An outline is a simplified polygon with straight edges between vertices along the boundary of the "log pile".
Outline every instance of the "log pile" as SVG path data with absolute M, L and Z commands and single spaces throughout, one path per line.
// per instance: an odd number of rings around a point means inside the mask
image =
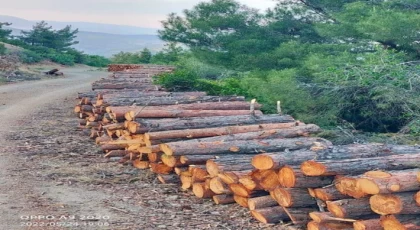
M 150 170 L 156 173 L 159 181 L 166 184 L 179 184 L 183 190 L 190 190 L 198 198 L 209 199 L 220 205 L 235 203 L 250 210 L 251 217 L 264 223 L 280 223 L 289 222 L 312 229 L 419 229 L 420 217 L 420 147 L 376 144 L 356 144 L 344 146 L 334 146 L 327 140 L 313 136 L 321 131 L 317 125 L 302 123 L 287 115 L 265 115 L 259 110 L 262 106 L 254 101 L 250 102 L 239 96 L 210 96 L 203 92 L 168 92 L 152 83 L 151 76 L 159 71 L 172 71 L 174 67 L 154 66 L 111 65 L 109 69 L 115 73 L 108 78 L 94 83 L 94 91 L 78 94 L 80 101 L 74 110 L 80 119 L 79 125 L 94 139 L 107 158 L 119 158 L 120 163 L 132 165 L 136 168 Z

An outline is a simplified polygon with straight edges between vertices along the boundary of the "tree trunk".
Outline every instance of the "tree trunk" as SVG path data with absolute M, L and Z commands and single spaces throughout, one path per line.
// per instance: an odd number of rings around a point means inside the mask
M 270 195 L 266 195 L 268 196 L 264 196 L 252 198 L 248 199 L 248 207 L 251 211 L 253 210 L 267 208 L 271 207 L 278 206 L 278 205 L 277 201 L 273 199 Z
M 369 144 L 365 145 L 357 144 L 345 146 L 336 146 L 324 149 L 313 151 L 302 150 L 289 153 L 285 152 L 265 154 L 258 155 L 253 159 L 252 164 L 255 168 L 263 170 L 283 167 L 285 165 L 295 165 L 303 163 L 304 161 L 315 160 L 319 161 L 326 160 L 336 160 L 353 159 L 377 157 L 382 157 L 399 154 L 414 154 L 420 152 L 420 147 L 416 146 L 397 146 L 377 144 Z
M 281 206 L 275 206 L 271 207 L 253 210 L 251 211 L 251 215 L 257 220 L 263 223 L 268 224 L 274 224 L 278 223 L 282 221 L 289 220 L 289 217 L 285 211 Z
M 369 201 L 371 209 L 376 213 L 381 215 L 400 214 L 420 214 L 420 197 L 416 197 L 416 192 L 404 192 L 406 193 L 386 194 L 378 194 L 371 197 Z
M 214 197 L 213 195 L 213 200 L 215 203 L 216 204 L 230 204 L 235 203 L 235 201 L 233 195 L 215 195 Z
M 278 203 L 278 204 L 284 207 L 308 207 L 316 205 L 316 200 L 311 197 L 307 189 L 293 188 L 276 188 L 270 193 L 274 200 L 275 199 Z
M 303 138 L 281 139 L 259 140 L 248 140 L 225 142 L 206 142 L 205 137 L 204 139 L 192 140 L 180 142 L 174 142 L 160 145 L 161 151 L 165 152 L 168 155 L 180 156 L 181 155 L 205 155 L 228 154 L 255 154 L 259 152 L 276 151 L 293 150 L 309 148 L 316 142 L 318 143 L 323 142 L 322 145 L 328 145 L 331 143 L 326 140 L 318 138 Z
M 180 162 L 185 165 L 205 165 L 208 160 L 214 159 L 216 158 L 215 156 L 207 155 L 189 155 L 187 156 L 181 156 L 180 158 Z
M 331 185 L 332 186 L 330 186 L 323 188 L 317 188 L 313 190 L 315 197 L 323 201 L 333 201 L 345 199 L 349 199 L 352 198 L 348 196 L 343 194 L 339 191 L 338 191 L 336 187 Z
M 249 163 L 252 157 L 252 155 L 245 155 L 239 154 L 237 155 L 222 155 L 217 159 L 211 159 L 207 160 L 206 164 L 206 168 L 209 173 L 212 177 L 218 176 L 218 174 L 226 170 L 227 171 L 236 171 L 251 170 L 252 168 L 253 167 Z
M 369 198 L 362 198 L 360 199 L 347 199 L 335 201 L 326 201 L 327 205 L 328 211 L 332 213 L 335 217 L 342 218 L 358 218 L 362 217 L 366 215 L 371 215 L 375 213 L 370 209 L 369 202 Z
M 304 125 L 295 127 L 297 123 L 278 123 L 274 124 L 265 124 L 245 126 L 234 126 L 200 129 L 194 129 L 178 130 L 159 132 L 150 132 L 145 134 L 145 140 L 148 141 L 166 139 L 189 139 L 209 137 L 217 137 L 218 140 L 222 135 L 227 135 L 224 140 L 227 141 L 244 140 L 261 139 L 292 138 L 302 136 L 306 136 L 310 134 L 319 132 L 320 128 L 315 125 Z
M 301 169 L 304 174 L 309 176 L 336 175 L 342 174 L 343 175 L 350 173 L 361 173 L 379 168 L 383 170 L 401 170 L 420 167 L 420 153 L 416 154 L 409 154 L 393 155 L 385 157 L 361 158 L 356 159 L 340 160 L 312 161 L 307 161 L 301 164 Z
M 411 169 L 413 170 L 390 171 L 386 172 L 382 171 L 371 171 L 364 174 L 361 178 L 357 179 L 357 186 L 365 193 L 374 195 L 379 194 L 401 192 L 416 191 L 420 190 L 420 184 L 417 180 L 417 175 L 420 171 L 420 169 Z
M 174 119 L 135 119 L 136 123 L 131 123 L 128 128 L 131 133 L 136 134 L 142 134 L 148 132 L 154 132 L 172 130 L 197 129 L 207 128 L 211 128 L 227 126 L 246 125 L 260 124 L 279 123 L 285 123 L 296 122 L 293 118 L 289 116 L 271 115 L 263 115 L 259 116 L 247 115 L 237 115 L 239 116 L 215 117 L 202 117 Z
M 303 174 L 298 166 L 285 166 L 279 171 L 278 176 L 279 181 L 281 186 L 288 188 L 314 188 L 323 187 L 332 184 L 334 177 L 310 177 Z
M 335 217 L 332 213 L 328 212 L 312 212 L 310 213 L 309 214 L 310 218 L 317 223 L 327 222 L 332 221 L 349 222 L 352 223 L 356 221 L 355 219 L 347 219 L 339 218 Z

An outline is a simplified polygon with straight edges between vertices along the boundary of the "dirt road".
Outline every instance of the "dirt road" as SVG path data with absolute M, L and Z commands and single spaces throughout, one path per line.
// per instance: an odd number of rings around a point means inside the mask
M 210 202 L 195 198 L 191 193 L 180 191 L 177 185 L 161 185 L 149 171 L 140 171 L 129 165 L 122 165 L 102 157 L 94 143 L 77 128 L 77 119 L 72 112 L 77 91 L 88 91 L 91 82 L 105 74 L 81 68 L 64 69 L 67 78 L 0 86 L 0 120 L 2 124 L 0 131 L 0 229 L 87 229 L 91 230 L 102 229 L 264 229 L 284 229 L 280 225 L 263 225 L 251 219 L 248 211 L 236 205 L 217 206 Z

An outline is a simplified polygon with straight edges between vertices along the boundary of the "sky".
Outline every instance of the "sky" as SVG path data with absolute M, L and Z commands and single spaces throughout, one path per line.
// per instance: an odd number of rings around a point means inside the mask
M 111 24 L 136 26 L 152 28 L 159 28 L 162 20 L 166 19 L 167 15 L 172 12 L 182 12 L 183 9 L 190 9 L 202 0 L 0 0 L 1 4 L 0 15 L 5 15 L 18 17 L 30 20 L 38 20 L 76 22 L 76 21 L 104 23 Z M 237 0 L 240 2 L 251 7 L 263 10 L 275 5 L 274 0 Z

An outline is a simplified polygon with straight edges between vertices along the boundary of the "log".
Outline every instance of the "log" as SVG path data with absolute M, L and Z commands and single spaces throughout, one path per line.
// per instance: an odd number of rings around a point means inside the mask
M 248 197 L 244 197 L 234 194 L 233 197 L 235 202 L 241 206 L 241 207 L 248 208 L 248 199 L 249 199 Z
M 164 108 L 160 109 L 151 110 L 145 109 L 138 113 L 133 115 L 137 118 L 174 118 L 195 117 L 228 116 L 242 115 L 246 115 L 251 112 L 248 110 L 195 110 L 169 109 Z M 134 120 L 130 110 L 130 116 L 125 116 L 126 120 L 130 121 Z M 256 115 L 262 115 L 262 111 L 256 111 Z M 117 117 L 116 114 L 113 114 L 114 117 Z
M 415 192 L 404 192 L 406 193 L 386 194 L 381 194 L 373 195 L 369 200 L 370 206 L 372 210 L 376 213 L 381 215 L 400 214 L 420 214 L 420 199 L 417 199 Z
M 210 181 L 209 185 L 211 190 L 216 194 L 232 194 L 232 192 L 229 188 L 229 186 L 222 181 L 219 177 L 214 177 L 210 179 Z
M 357 186 L 357 182 L 358 176 L 342 176 L 344 177 L 339 177 L 335 182 L 335 186 L 339 192 L 343 194 L 344 195 L 350 196 L 357 199 L 362 197 L 366 197 L 368 194 L 364 192 Z
M 222 155 L 216 159 L 211 159 L 207 160 L 206 164 L 206 168 L 209 173 L 210 176 L 214 177 L 219 175 L 220 173 L 226 171 L 224 170 L 231 171 L 239 171 L 248 170 L 252 169 L 252 167 L 249 163 L 252 157 L 252 155 L 246 155 L 240 154 L 236 155 L 234 154 L 232 155 Z
M 166 175 L 171 173 L 173 170 L 173 168 L 165 165 L 166 164 L 160 163 L 152 163 L 151 161 L 150 165 L 151 171 L 157 174 L 162 174 Z
M 216 195 L 210 188 L 208 182 L 204 182 L 202 183 L 195 183 L 193 184 L 193 188 L 192 190 L 195 196 L 196 196 L 199 198 L 211 198 L 215 195 Z
M 276 188 L 270 192 L 271 197 L 277 201 L 279 205 L 283 206 L 284 207 L 308 207 L 316 205 L 316 200 L 314 199 L 309 194 L 307 189 L 293 188 Z
M 235 201 L 233 197 L 233 195 L 229 195 L 223 194 L 225 195 L 217 195 L 213 196 L 213 200 L 216 204 L 220 205 L 218 204 L 230 204 L 235 203 Z
M 253 210 L 251 211 L 251 215 L 257 220 L 263 223 L 268 224 L 275 224 L 284 221 L 289 220 L 289 217 L 282 207 L 278 206 L 273 206 L 275 207 L 271 207 Z
M 414 154 L 420 152 L 420 147 L 416 146 L 398 146 L 378 144 L 367 144 L 365 145 L 357 144 L 345 146 L 336 146 L 315 151 L 302 150 L 289 153 L 279 153 L 263 154 L 256 156 L 252 161 L 252 165 L 256 168 L 262 170 L 280 168 L 286 165 L 294 165 L 303 163 L 304 161 L 315 160 L 336 160 L 353 159 L 377 157 L 382 157 L 399 154 Z
M 118 98 L 120 97 L 111 98 L 111 96 L 106 98 L 102 103 L 112 106 L 129 106 L 135 104 L 138 106 L 154 106 L 177 105 L 181 104 L 185 105 L 190 104 L 194 104 L 198 107 L 200 103 L 209 103 L 216 102 L 214 103 L 225 102 L 245 102 L 245 97 L 229 96 L 200 96 L 178 95 L 173 97 L 142 97 L 136 98 L 128 97 Z M 144 88 L 148 91 L 153 91 L 149 89 L 152 87 L 150 86 Z
M 180 156 L 181 155 L 205 155 L 228 154 L 254 154 L 265 151 L 284 151 L 285 149 L 294 150 L 308 148 L 315 144 L 313 142 L 323 143 L 323 145 L 330 145 L 330 142 L 324 139 L 316 138 L 303 138 L 281 139 L 236 141 L 224 142 L 206 142 L 205 138 L 199 140 L 192 140 L 180 142 L 173 142 L 159 145 L 161 150 L 168 155 Z
M 146 91 L 157 91 L 162 90 L 162 87 L 160 86 L 149 84 L 140 81 L 134 82 L 136 81 L 122 81 L 118 80 L 114 82 L 103 82 L 97 81 L 92 84 L 92 90 L 97 90 L 110 89 L 115 90 L 130 89 L 134 89 Z
M 245 140 L 260 139 L 292 138 L 302 136 L 306 136 L 320 131 L 319 127 L 315 125 L 304 125 L 295 127 L 297 123 L 277 123 L 273 124 L 266 124 L 243 126 L 234 126 L 200 129 L 194 129 L 178 130 L 158 132 L 150 132 L 145 134 L 145 140 L 151 142 L 152 140 L 173 139 L 181 139 L 179 138 L 187 139 L 211 137 L 218 136 L 227 135 L 225 141 Z
M 208 160 L 215 159 L 216 157 L 217 156 L 205 155 L 189 155 L 187 156 L 181 156 L 180 158 L 180 162 L 185 165 L 205 165 Z
M 380 224 L 383 228 L 385 230 L 416 230 L 420 229 L 420 216 L 418 215 L 400 215 L 396 216 L 390 215 L 392 216 L 382 216 L 380 219 Z
M 278 173 L 274 170 L 256 170 L 250 174 L 250 175 L 254 182 L 255 181 L 258 186 L 265 190 L 269 191 L 274 189 L 280 186 L 280 183 L 278 179 Z
M 371 215 L 375 213 L 370 209 L 369 202 L 369 198 L 361 198 L 359 199 L 347 199 L 335 201 L 327 201 L 327 207 L 328 211 L 332 213 L 335 217 L 342 218 L 358 218 L 362 217 L 366 215 Z
M 264 196 L 252 198 L 248 199 L 248 207 L 251 211 L 254 210 L 278 206 L 278 205 L 277 201 L 273 199 L 270 195 L 266 195 L 268 196 Z
M 180 180 L 178 176 L 173 174 L 171 175 L 158 175 L 158 180 L 163 184 L 180 184 Z
M 310 230 L 353 230 L 353 226 L 352 223 L 338 222 L 332 222 L 318 223 L 314 221 L 312 221 L 307 224 L 307 229 Z
M 378 218 L 374 218 L 376 219 L 360 220 L 359 220 L 353 223 L 353 226 L 355 230 L 383 230 L 383 229 L 380 224 L 380 219 Z M 395 230 L 394 228 L 393 230 Z
M 291 167 L 289 166 L 285 166 L 279 171 L 278 176 L 279 183 L 284 187 L 289 188 L 312 188 L 323 187 L 332 184 L 334 177 L 310 177 L 305 175 L 301 172 L 299 167 L 295 166 Z
M 251 173 L 251 170 L 246 170 L 242 171 L 237 171 L 223 172 L 218 174 L 217 176 L 225 183 L 229 185 L 230 184 L 235 183 L 239 183 L 239 179 L 244 176 L 249 175 L 247 174 Z
M 314 161 L 307 161 L 301 164 L 301 169 L 304 174 L 308 176 L 314 176 L 346 174 L 349 172 L 356 173 L 361 173 L 379 168 L 383 170 L 401 170 L 420 167 L 420 153 L 415 154 L 409 154 L 393 155 L 385 157 L 375 157 L 367 159 L 362 158 L 358 159 L 338 160 Z
M 315 195 L 315 197 L 323 201 L 332 201 L 345 199 L 349 199 L 352 198 L 348 196 L 341 193 L 337 189 L 335 186 L 330 186 L 323 188 L 319 188 L 313 189 L 313 191 Z
M 374 195 L 377 194 L 382 194 L 400 192 L 416 191 L 420 190 L 420 184 L 417 180 L 417 175 L 420 171 L 420 169 L 411 169 L 413 170 L 390 171 L 386 172 L 382 171 L 374 171 L 366 172 L 361 178 L 357 179 L 357 186 L 365 193 Z
M 197 129 L 241 125 L 265 124 L 274 123 L 285 123 L 296 122 L 293 118 L 289 116 L 269 115 L 254 116 L 252 115 L 238 115 L 240 116 L 214 117 L 203 117 L 175 119 L 135 119 L 136 122 L 131 124 L 128 128 L 131 133 L 142 134 L 148 132 L 154 132 L 172 130 Z
M 353 223 L 357 221 L 358 220 L 352 219 L 347 219 L 339 218 L 335 217 L 332 213 L 328 212 L 313 212 L 309 213 L 310 218 L 317 223 L 328 222 L 334 222 L 332 221 L 341 222 L 348 222 Z
M 132 163 L 135 168 L 141 169 L 145 169 L 149 168 L 150 165 L 148 161 L 142 161 L 138 159 L 137 159 L 132 162 L 134 163 Z

